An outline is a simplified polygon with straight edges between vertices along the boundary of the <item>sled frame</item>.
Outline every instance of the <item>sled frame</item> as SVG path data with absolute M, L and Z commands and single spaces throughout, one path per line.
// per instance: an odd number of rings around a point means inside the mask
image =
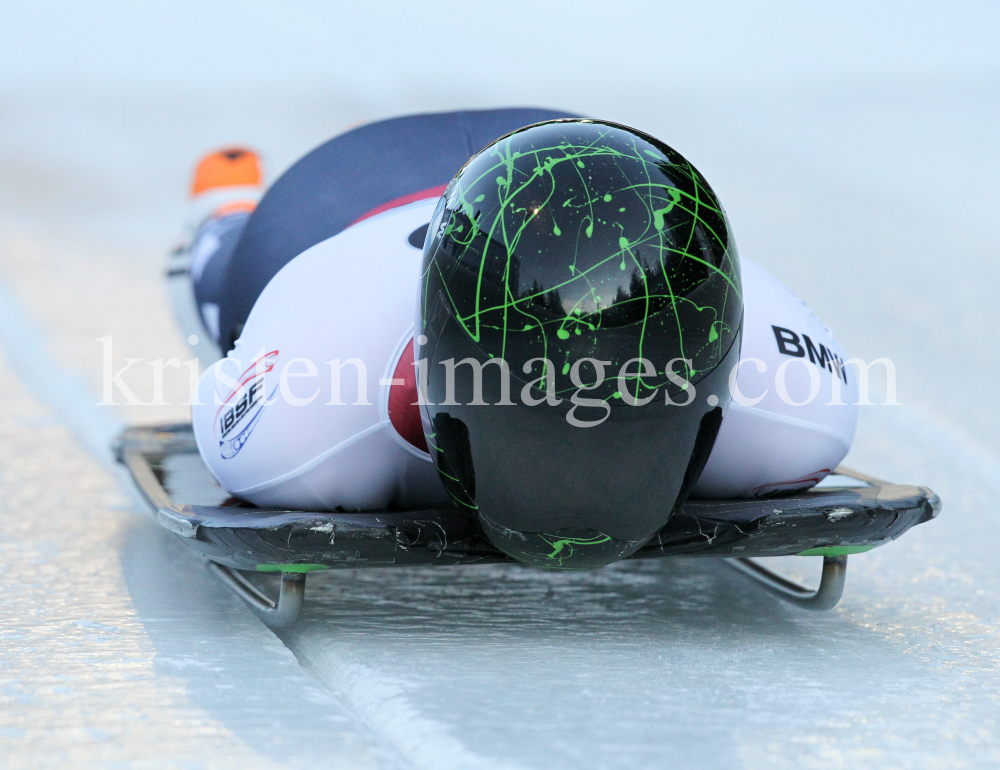
M 305 590 L 306 573 L 288 572 L 281 572 L 279 595 L 277 600 L 271 599 L 255 586 L 239 571 L 213 561 L 208 561 L 207 566 L 226 586 L 249 606 L 269 628 L 278 630 L 290 627 L 297 621 L 303 605 Z
M 140 493 L 153 510 L 158 524 L 183 538 L 197 539 L 198 519 L 189 519 L 175 502 L 154 469 L 154 459 L 174 454 L 191 453 L 193 438 L 178 430 L 181 426 L 165 426 L 161 429 L 128 429 L 116 446 L 116 455 L 128 471 Z M 814 589 L 806 587 L 771 570 L 749 557 L 724 557 L 725 562 L 777 598 L 802 609 L 818 611 L 831 609 L 839 602 L 845 586 L 847 566 L 847 554 L 821 555 L 823 562 L 820 584 Z M 269 597 L 243 574 L 245 570 L 224 564 L 206 557 L 207 568 L 272 629 L 278 630 L 290 627 L 297 621 L 303 605 L 307 571 L 292 565 L 286 571 L 277 566 L 270 571 L 281 572 L 277 599 Z M 855 479 L 872 488 L 889 483 L 840 465 L 833 473 Z M 937 516 L 941 506 L 939 498 L 927 489 L 927 514 L 923 520 Z M 511 562 L 497 553 L 495 557 L 465 559 L 463 563 Z M 658 556 L 656 547 L 652 547 L 648 556 Z M 636 553 L 636 557 L 645 557 L 647 553 Z

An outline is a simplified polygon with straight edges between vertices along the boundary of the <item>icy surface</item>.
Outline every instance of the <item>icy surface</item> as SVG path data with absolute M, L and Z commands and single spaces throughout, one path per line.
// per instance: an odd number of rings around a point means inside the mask
M 0 313 L 25 325 L 4 327 L 0 454 L 0 766 L 21 767 L 807 768 L 904 767 L 994 767 L 1000 764 L 1000 576 L 997 571 L 1000 471 L 994 330 L 1000 325 L 1000 243 L 992 222 L 1000 205 L 995 127 L 1000 121 L 1000 80 L 942 75 L 941 80 L 841 80 L 753 92 L 664 90 L 663 98 L 568 85 L 564 99 L 537 85 L 523 92 L 337 92 L 324 102 L 291 94 L 232 92 L 205 97 L 164 91 L 8 93 L 0 117 Z M 845 599 L 830 613 L 811 614 L 780 604 L 719 562 L 683 560 L 622 564 L 587 574 L 547 573 L 506 566 L 311 574 L 301 623 L 278 638 L 228 595 L 183 545 L 141 516 L 135 500 L 95 447 L 113 421 L 151 422 L 185 419 L 186 372 L 168 381 L 165 406 L 124 408 L 112 417 L 88 409 L 100 394 L 102 363 L 97 337 L 114 334 L 116 370 L 129 358 L 188 358 L 169 317 L 161 284 L 162 259 L 183 213 L 183 188 L 192 159 L 203 149 L 236 139 L 262 145 L 274 171 L 352 121 L 412 110 L 492 105 L 501 99 L 575 109 L 639 126 L 677 146 L 705 173 L 727 206 L 740 248 L 807 298 L 851 355 L 895 360 L 902 406 L 864 408 L 850 464 L 875 476 L 931 486 L 945 502 L 942 517 L 871 553 L 851 557 Z M 782 569 L 815 581 L 818 560 L 776 559 Z M 142 401 L 151 399 L 144 362 L 123 376 Z
M 145 519 L 134 515 L 109 471 L 81 450 L 69 431 L 27 392 L 7 365 L 1 364 L 5 407 L 0 413 L 0 687 L 0 766 L 5 768 L 90 767 L 314 767 L 317 755 L 350 766 L 375 767 L 379 750 L 328 692 L 302 671 L 286 647 L 229 597 L 176 540 Z

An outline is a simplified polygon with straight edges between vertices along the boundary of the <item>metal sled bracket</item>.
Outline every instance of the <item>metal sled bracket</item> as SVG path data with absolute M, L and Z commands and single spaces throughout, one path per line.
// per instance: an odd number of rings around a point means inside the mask
M 279 595 L 277 601 L 270 599 L 247 580 L 240 572 L 215 562 L 209 561 L 208 566 L 235 594 L 245 601 L 270 629 L 281 629 L 289 627 L 295 623 L 299 615 L 303 604 L 306 576 L 305 572 L 282 572 Z
M 838 603 L 842 595 L 846 581 L 847 555 L 823 556 L 822 578 L 817 589 L 810 589 L 779 575 L 748 558 L 726 559 L 729 565 L 754 579 L 772 593 L 784 600 L 801 608 L 819 611 L 831 609 Z

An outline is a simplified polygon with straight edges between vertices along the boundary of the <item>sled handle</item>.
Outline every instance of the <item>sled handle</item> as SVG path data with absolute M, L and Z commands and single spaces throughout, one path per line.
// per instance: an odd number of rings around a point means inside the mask
M 274 629 L 288 628 L 296 622 L 301 610 L 304 597 L 306 576 L 305 572 L 282 572 L 279 595 L 276 601 L 268 597 L 252 584 L 238 571 L 210 560 L 207 567 L 216 574 L 229 589 L 246 602 L 268 627 Z
M 120 452 L 120 460 L 130 473 L 140 493 L 154 511 L 172 505 L 173 502 L 154 472 L 146 456 L 140 447 L 132 446 L 126 446 Z
M 801 608 L 818 611 L 831 609 L 838 603 L 842 595 L 846 581 L 847 555 L 823 556 L 822 578 L 817 589 L 809 589 L 766 568 L 749 558 L 726 559 L 726 563 L 752 578 L 772 593 L 786 601 Z

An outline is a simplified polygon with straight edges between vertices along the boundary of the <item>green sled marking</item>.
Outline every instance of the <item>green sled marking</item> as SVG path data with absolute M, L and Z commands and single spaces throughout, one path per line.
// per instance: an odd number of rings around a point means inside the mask
M 799 556 L 835 556 L 857 554 L 869 551 L 876 547 L 875 545 L 860 545 L 856 546 L 833 546 L 808 549 L 797 554 Z

